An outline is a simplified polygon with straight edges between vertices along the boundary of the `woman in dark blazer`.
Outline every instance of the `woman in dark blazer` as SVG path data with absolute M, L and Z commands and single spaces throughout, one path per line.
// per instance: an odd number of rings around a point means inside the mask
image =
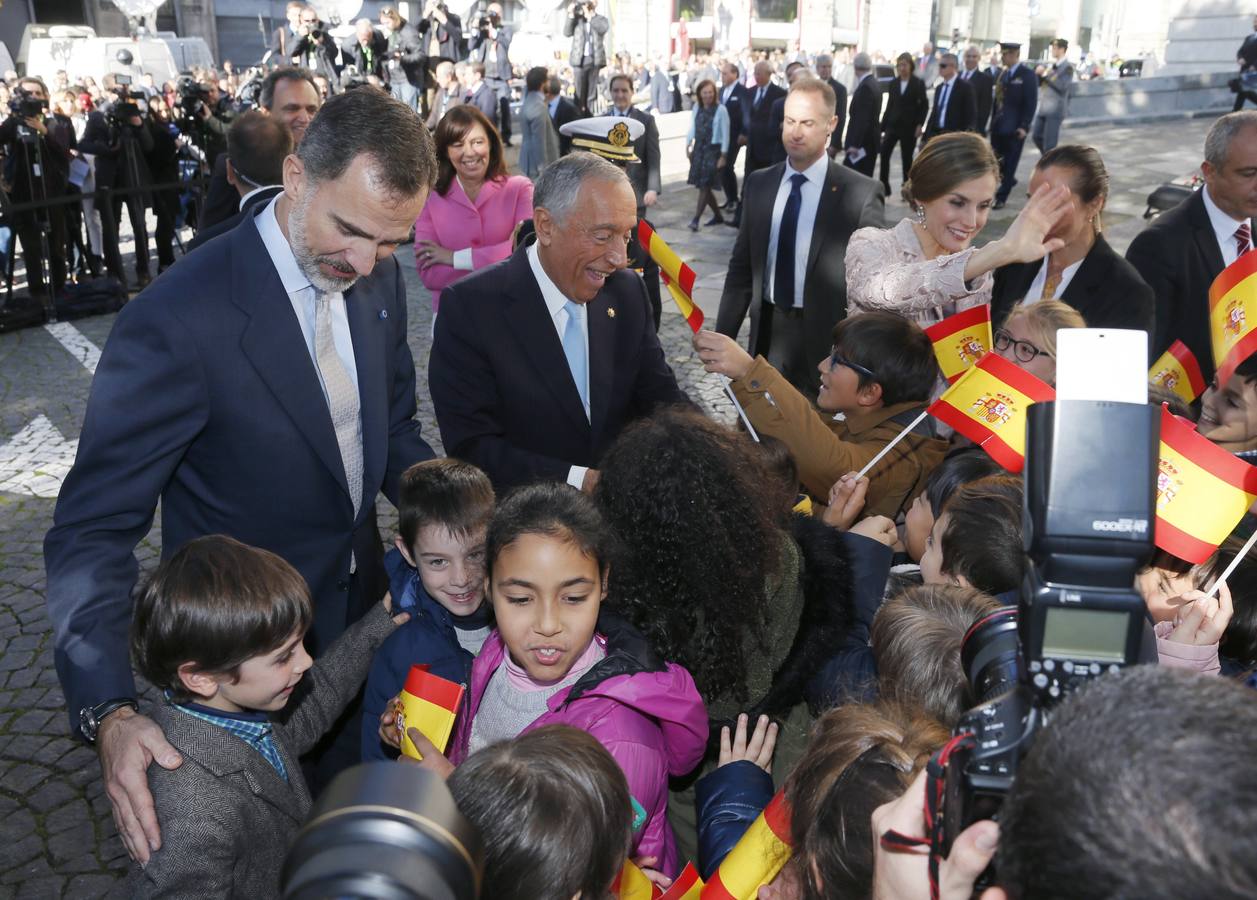
M 891 196 L 889 181 L 890 161 L 895 145 L 900 144 L 903 169 L 903 178 L 906 182 L 913 160 L 914 147 L 929 116 L 929 103 L 926 87 L 922 79 L 913 74 L 914 62 L 910 54 L 904 53 L 899 56 L 896 63 L 897 78 L 884 88 L 887 98 L 887 105 L 881 121 L 882 139 L 880 149 L 880 178 L 887 196 Z
M 998 324 L 1017 302 L 1056 298 L 1077 309 L 1092 328 L 1124 328 L 1154 332 L 1155 302 L 1153 292 L 1131 264 L 1113 250 L 1101 234 L 1101 216 L 1108 194 L 1108 175 L 1098 151 L 1081 145 L 1061 145 L 1045 153 L 1036 166 L 1029 186 L 1032 193 L 1042 184 L 1069 186 L 1075 198 L 1072 212 L 1063 217 L 1050 236 L 1064 240 L 1066 244 L 1040 261 L 1007 265 L 996 270 L 992 300 L 992 319 Z

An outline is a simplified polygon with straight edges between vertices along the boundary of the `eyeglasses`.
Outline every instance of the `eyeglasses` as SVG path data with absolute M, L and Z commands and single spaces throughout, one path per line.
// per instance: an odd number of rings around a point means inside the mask
M 1049 358 L 1054 355 L 1048 351 L 1039 348 L 1030 342 L 1013 338 L 1009 333 L 1002 329 L 995 331 L 994 344 L 996 350 L 1005 351 L 1011 346 L 1016 359 L 1021 362 L 1028 363 L 1041 355 Z
M 851 369 L 863 377 L 876 380 L 876 375 L 872 370 L 851 361 L 842 356 L 836 348 L 831 351 L 830 357 L 831 371 L 838 366 L 843 366 Z

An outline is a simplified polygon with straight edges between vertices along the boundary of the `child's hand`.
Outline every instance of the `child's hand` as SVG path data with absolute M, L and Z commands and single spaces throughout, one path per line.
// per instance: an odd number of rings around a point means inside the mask
M 849 530 L 864 508 L 869 482 L 867 478 L 859 478 L 855 472 L 849 472 L 841 477 L 832 487 L 829 494 L 828 505 L 823 516 L 823 522 L 841 531 Z
M 649 881 L 663 889 L 670 887 L 672 883 L 672 879 L 654 867 L 658 865 L 658 858 L 651 856 L 641 856 L 632 861 Z
M 730 730 L 728 726 L 722 726 L 718 767 L 722 767 L 736 761 L 748 760 L 765 771 L 769 773 L 779 727 L 765 715 L 760 716 L 748 742 L 747 735 L 748 716 L 744 713 L 739 715 L 732 741 L 730 739 Z
M 400 751 L 401 737 L 398 727 L 398 713 L 400 702 L 400 695 L 392 699 L 380 715 L 378 729 L 378 736 L 381 742 Z
M 420 753 L 422 760 L 416 760 L 404 754 L 399 759 L 412 764 L 418 765 L 436 773 L 443 779 L 447 779 L 454 770 L 454 765 L 416 728 L 412 727 L 407 730 L 407 735 Z
M 861 520 L 848 529 L 849 533 L 862 535 L 892 548 L 898 540 L 898 533 L 894 521 L 886 516 L 872 516 Z
M 1206 646 L 1218 643 L 1233 615 L 1233 602 L 1226 583 L 1221 582 L 1217 598 L 1207 597 L 1202 591 L 1191 591 L 1171 602 L 1180 606 L 1175 621 L 1175 627 L 1169 636 L 1169 640 L 1180 643 L 1199 646 Z

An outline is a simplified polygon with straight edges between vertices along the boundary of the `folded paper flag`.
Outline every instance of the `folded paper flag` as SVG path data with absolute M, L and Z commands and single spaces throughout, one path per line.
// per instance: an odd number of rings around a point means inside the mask
M 662 891 L 649 880 L 642 871 L 631 859 L 627 859 L 612 885 L 611 895 L 618 900 L 660 900 Z
M 932 342 L 941 373 L 949 383 L 953 383 L 985 354 L 991 350 L 993 345 L 990 305 L 985 304 L 953 315 L 925 329 L 926 334 Z
M 1250 252 L 1241 256 L 1215 278 L 1209 290 L 1209 318 L 1213 356 L 1219 385 L 1225 385 L 1238 366 L 1257 350 L 1257 254 Z
M 779 791 L 721 863 L 716 872 L 704 886 L 701 893 L 702 900 L 755 900 L 759 887 L 772 881 L 791 856 L 790 831 L 790 811 L 783 792 Z
M 693 302 L 693 291 L 697 276 L 693 269 L 683 262 L 645 220 L 638 220 L 638 239 L 640 244 L 660 268 L 662 280 L 693 332 L 698 333 L 704 320 L 703 311 Z
M 1230 534 L 1257 497 L 1257 469 L 1214 444 L 1162 407 L 1160 455 L 1157 473 L 1155 543 L 1162 550 L 1194 564 L 1204 563 Z
M 1009 472 L 1020 472 L 1024 465 L 1026 422 L 1026 411 L 1033 403 L 1054 399 L 1055 393 L 1051 387 L 995 353 L 987 353 L 971 367 L 928 408 L 929 413 L 981 447 Z
M 1182 341 L 1176 340 L 1154 364 L 1149 371 L 1149 382 L 1173 392 L 1190 404 L 1204 392 L 1206 386 L 1199 364 L 1194 356 Z
M 416 728 L 440 751 L 444 753 L 450 737 L 457 712 L 460 706 L 464 691 L 463 686 L 432 674 L 426 665 L 412 665 L 400 696 L 401 704 L 399 726 L 402 736 L 402 752 L 413 759 L 421 760 L 422 756 L 406 733 L 408 728 Z

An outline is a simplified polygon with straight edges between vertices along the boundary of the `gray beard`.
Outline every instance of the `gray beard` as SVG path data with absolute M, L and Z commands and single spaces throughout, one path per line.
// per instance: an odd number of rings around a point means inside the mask
M 289 214 L 288 229 L 291 248 L 299 268 L 317 290 L 323 293 L 346 292 L 358 279 L 357 273 L 345 278 L 332 278 L 325 275 L 318 267 L 321 262 L 334 267 L 342 262 L 319 256 L 311 251 L 306 240 L 306 216 L 315 192 L 311 191 L 294 204 Z

